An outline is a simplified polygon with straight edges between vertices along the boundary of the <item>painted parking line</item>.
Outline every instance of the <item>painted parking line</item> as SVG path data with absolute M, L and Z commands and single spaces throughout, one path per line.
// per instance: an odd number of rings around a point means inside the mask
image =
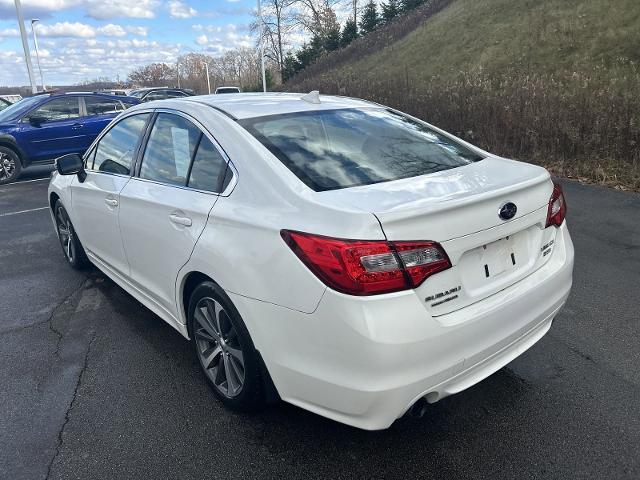
M 34 179 L 28 180 L 18 181 L 8 185 L 13 185 L 17 184 L 26 183 L 36 182 L 43 181 L 48 181 L 51 179 L 48 177 L 44 178 Z
M 49 209 L 49 208 L 50 207 L 47 206 L 43 207 L 32 209 L 25 210 L 13 212 L 4 213 L 0 213 L 0 217 L 10 216 L 28 213 L 38 211 Z
M 3 188 L 15 186 L 26 183 L 49 181 L 50 179 L 48 176 L 47 178 L 43 178 L 27 180 L 19 181 L 3 185 L 1 188 Z

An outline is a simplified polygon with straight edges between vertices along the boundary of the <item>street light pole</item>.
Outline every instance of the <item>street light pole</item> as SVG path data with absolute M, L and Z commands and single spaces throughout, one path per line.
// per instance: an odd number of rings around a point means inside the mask
M 207 82 L 208 90 L 208 94 L 211 94 L 210 78 L 209 73 L 209 66 L 207 62 L 204 62 L 205 67 L 206 71 Z
M 22 42 L 25 56 L 25 60 L 30 81 L 32 89 L 32 93 L 37 93 L 37 87 L 33 71 L 30 54 L 28 41 L 24 25 L 24 21 L 21 8 L 20 0 L 14 0 L 15 4 L 21 37 Z
M 265 63 L 264 56 L 264 44 L 263 40 L 264 34 L 264 24 L 262 27 L 259 40 L 260 44 L 261 68 L 263 89 L 263 93 L 267 91 L 266 84 Z M 261 9 L 261 0 L 257 0 L 257 11 L 259 20 L 262 25 Z
M 46 89 L 40 62 L 36 31 L 35 26 L 39 21 L 39 19 L 31 19 L 31 25 L 34 42 L 35 49 L 38 69 L 39 71 L 42 86 L 42 90 L 45 91 Z

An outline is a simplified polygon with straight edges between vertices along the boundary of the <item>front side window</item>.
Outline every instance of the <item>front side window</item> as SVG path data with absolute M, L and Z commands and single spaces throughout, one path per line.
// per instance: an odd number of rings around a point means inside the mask
M 462 166 L 483 159 L 479 154 L 447 137 L 438 133 L 422 123 L 388 109 L 371 107 L 359 109 L 343 109 L 303 112 L 246 119 L 239 122 L 266 147 L 305 184 L 315 191 L 323 191 L 377 183 L 427 174 Z
M 143 158 L 140 171 L 140 178 L 156 181 L 173 185 L 186 186 L 189 167 L 201 135 L 201 131 L 189 121 L 180 116 L 161 112 L 157 117 L 150 134 Z
M 121 120 L 106 133 L 99 142 L 96 148 L 92 166 L 88 163 L 87 167 L 96 171 L 120 174 L 125 175 L 129 175 L 131 171 L 131 167 L 138 143 L 150 114 L 146 113 L 144 114 L 132 115 Z
M 70 96 L 68 97 L 65 96 L 51 100 L 33 111 L 27 116 L 30 118 L 36 118 L 47 122 L 73 119 L 80 117 L 79 101 L 79 97 Z
M 112 114 L 116 114 L 124 110 L 122 103 L 116 100 L 107 99 L 99 97 L 84 97 L 87 114 L 89 116 L 94 116 Z

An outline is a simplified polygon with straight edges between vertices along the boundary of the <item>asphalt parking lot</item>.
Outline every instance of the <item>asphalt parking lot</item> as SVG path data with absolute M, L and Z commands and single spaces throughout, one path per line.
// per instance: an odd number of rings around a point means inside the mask
M 233 478 L 531 478 L 640 478 L 640 195 L 564 181 L 569 223 L 576 249 L 574 288 L 568 303 L 547 336 L 517 360 L 473 388 L 431 406 L 422 419 L 402 418 L 386 431 L 365 433 L 282 403 L 257 414 L 237 414 L 224 410 L 210 392 L 186 340 L 95 269 L 81 274 L 67 267 L 46 210 L 47 169 L 29 174 L 15 184 L 0 187 L 0 479 Z

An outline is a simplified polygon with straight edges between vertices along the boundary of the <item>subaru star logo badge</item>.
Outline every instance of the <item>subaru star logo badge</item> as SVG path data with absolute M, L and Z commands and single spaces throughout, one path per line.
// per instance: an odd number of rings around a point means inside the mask
M 513 218 L 516 215 L 517 211 L 517 207 L 514 203 L 510 202 L 509 202 L 501 206 L 499 210 L 499 217 L 504 220 L 508 220 Z

